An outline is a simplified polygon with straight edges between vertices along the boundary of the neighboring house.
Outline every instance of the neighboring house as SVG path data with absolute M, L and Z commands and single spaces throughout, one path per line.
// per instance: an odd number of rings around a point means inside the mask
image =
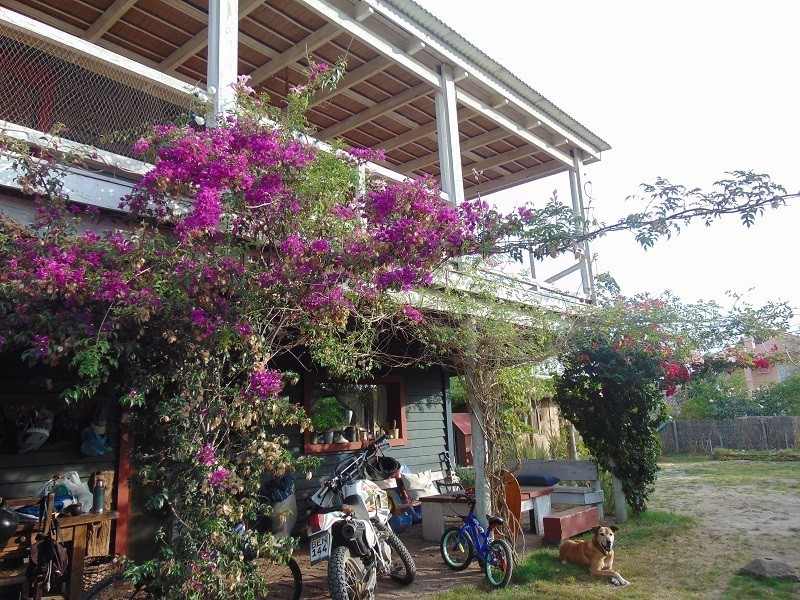
M 750 352 L 768 358 L 770 363 L 769 368 L 744 368 L 747 391 L 752 392 L 766 384 L 783 382 L 786 378 L 800 371 L 800 336 L 789 334 L 784 334 L 777 337 L 758 342 L 752 339 L 745 339 L 744 344 L 745 349 Z
M 307 115 L 321 142 L 340 138 L 351 146 L 384 149 L 387 159 L 368 168 L 394 178 L 430 175 L 440 180 L 444 195 L 454 203 L 560 173 L 568 173 L 576 212 L 582 212 L 582 167 L 598 160 L 608 144 L 411 0 L 211 0 L 207 5 L 187 0 L 151 1 L 15 0 L 0 7 L 0 131 L 36 145 L 44 143 L 48 131 L 59 122 L 66 126 L 61 146 L 89 144 L 98 148 L 89 170 L 71 171 L 66 182 L 73 200 L 95 205 L 110 216 L 117 210 L 118 200 L 149 167 L 131 155 L 130 144 L 146 124 L 168 122 L 195 110 L 191 91 L 209 92 L 214 111 L 224 110 L 231 100 L 230 86 L 240 73 L 252 76 L 248 84 L 282 106 L 289 87 L 303 83 L 306 56 L 331 64 L 346 54 L 347 70 L 338 89 L 317 96 Z M 414 470 L 439 467 L 438 452 L 453 447 L 447 374 L 436 368 L 391 371 L 385 378 L 363 383 L 372 400 L 350 407 L 352 427 L 397 429 L 391 454 Z M 54 472 L 74 468 L 85 477 L 99 466 L 69 446 L 4 458 L 0 474 L 0 496 L 30 493 Z M 0 382 L 0 405 L 9 413 L 58 401 L 41 388 L 40 372 L 25 373 L 13 357 L 4 356 L 0 369 L 15 376 Z M 514 298 L 547 299 L 566 305 L 591 301 L 592 284 L 587 245 L 578 264 L 547 280 L 581 270 L 583 294 L 567 294 L 546 282 L 528 282 L 525 290 L 508 277 Z M 342 427 L 336 441 L 293 435 L 290 443 L 296 452 L 321 452 L 328 471 L 351 450 L 362 446 L 356 432 Z M 0 161 L 0 211 L 23 221 L 30 220 L 34 210 L 16 182 L 10 164 Z M 129 504 L 125 476 L 117 482 L 120 523 L 116 551 L 125 551 L 130 530 L 132 543 L 147 531 Z M 308 407 L 320 401 L 331 383 L 307 373 L 292 395 Z M 103 458 L 103 466 L 130 467 L 119 447 L 131 441 L 112 431 L 113 452 Z M 316 482 L 301 482 L 308 489 Z

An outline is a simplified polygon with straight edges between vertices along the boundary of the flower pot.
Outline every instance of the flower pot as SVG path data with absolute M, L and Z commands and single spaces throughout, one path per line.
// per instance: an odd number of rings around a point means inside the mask
M 349 442 L 353 442 L 358 441 L 358 428 L 350 426 L 345 428 L 344 432 L 344 436 Z
M 323 433 L 323 441 L 325 444 L 329 444 L 333 443 L 334 436 L 334 432 L 332 431 L 327 431 Z

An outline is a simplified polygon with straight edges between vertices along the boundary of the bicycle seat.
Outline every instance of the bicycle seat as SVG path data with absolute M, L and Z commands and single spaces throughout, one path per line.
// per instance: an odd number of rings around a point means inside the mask
M 491 516 L 487 515 L 488 523 L 490 527 L 496 527 L 503 526 L 507 523 L 503 518 L 496 516 Z

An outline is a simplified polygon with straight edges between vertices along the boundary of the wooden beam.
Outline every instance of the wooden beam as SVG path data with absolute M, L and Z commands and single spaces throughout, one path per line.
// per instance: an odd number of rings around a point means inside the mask
M 208 45 L 208 28 L 207 26 L 189 39 L 185 44 L 184 43 L 158 64 L 166 71 L 173 71 L 190 57 L 196 54 Z M 263 4 L 263 0 L 243 0 L 239 6 L 238 17 L 240 21 Z
M 358 126 L 359 125 L 419 98 L 431 92 L 430 86 L 426 83 L 420 83 L 415 86 L 375 104 L 364 110 L 349 117 L 330 127 L 321 131 L 317 137 L 322 140 L 326 140 L 340 135 Z
M 361 82 L 384 69 L 386 67 L 391 64 L 390 58 L 382 56 L 378 56 L 347 73 L 343 76 L 336 88 L 332 90 L 322 90 L 317 94 L 309 105 L 309 107 L 317 105 L 331 97 L 340 93 Z
M 553 160 L 522 171 L 505 176 L 491 181 L 487 181 L 471 187 L 465 188 L 465 194 L 467 198 L 473 198 L 477 196 L 499 191 L 547 176 L 554 174 L 563 172 L 569 169 L 558 162 Z M 470 175 L 465 175 L 465 180 L 469 180 L 472 172 L 471 168 L 467 166 L 464 171 L 469 170 Z
M 291 65 L 300 59 L 310 54 L 313 50 L 326 43 L 336 36 L 339 32 L 338 26 L 334 23 L 328 23 L 291 47 L 266 64 L 260 67 L 251 73 L 251 85 L 257 85 L 263 82 L 284 68 Z
M 481 171 L 487 169 L 493 168 L 531 155 L 538 150 L 528 145 L 525 145 L 510 151 L 501 153 L 494 156 L 476 162 L 469 165 L 465 165 L 465 169 Z
M 524 126 L 517 123 L 482 101 L 462 90 L 457 90 L 457 95 L 458 101 L 465 105 L 484 115 L 488 118 L 508 131 L 515 134 L 527 142 L 539 148 L 561 163 L 570 168 L 573 166 L 572 157 L 568 154 L 553 146 L 549 141 L 543 140 L 527 130 Z
M 324 0 L 298 0 L 296 1 L 324 18 L 328 22 L 337 24 L 342 30 L 369 46 L 382 55 L 390 57 L 393 61 L 436 89 L 439 89 L 439 76 L 435 71 L 416 60 L 402 49 L 391 44 L 370 30 L 363 24 L 358 22 L 343 10 Z
M 187 3 L 182 0 L 160 0 L 160 2 L 188 16 L 199 22 L 204 22 L 207 18 L 207 13 L 198 9 L 192 5 Z
M 359 22 L 362 22 L 374 14 L 374 9 L 365 3 L 357 4 L 351 11 L 350 16 Z
M 470 139 L 464 140 L 460 145 L 462 154 L 479 147 L 511 135 L 506 130 L 499 128 L 494 130 L 486 132 Z M 437 162 L 439 157 L 438 152 L 432 152 L 404 164 L 403 167 L 409 171 L 413 171 Z
M 111 6 L 103 11 L 102 15 L 85 31 L 84 38 L 90 41 L 94 41 L 102 36 L 132 7 L 136 4 L 137 0 L 115 0 Z
M 387 152 L 401 147 L 436 132 L 437 128 L 436 121 L 434 120 L 402 134 L 397 135 L 393 138 L 370 148 L 374 149 L 381 149 Z M 475 115 L 474 111 L 462 107 L 458 111 L 458 118 L 459 122 L 467 120 Z
M 415 38 L 410 38 L 405 45 L 405 49 L 406 53 L 412 56 L 421 51 L 427 46 L 423 41 Z

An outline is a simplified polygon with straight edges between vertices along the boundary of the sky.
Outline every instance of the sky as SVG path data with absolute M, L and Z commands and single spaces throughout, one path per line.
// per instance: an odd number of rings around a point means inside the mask
M 800 193 L 800 44 L 797 40 L 800 3 L 766 0 L 758 3 L 737 1 L 664 2 L 573 0 L 569 2 L 543 2 L 532 0 L 416 0 L 421 5 L 612 146 L 597 163 L 585 166 L 584 179 L 596 219 L 608 222 L 639 208 L 625 199 L 659 176 L 690 187 L 706 187 L 735 169 L 765 172 L 792 193 Z M 769 212 L 748 229 L 733 216 L 708 228 L 699 223 L 644 252 L 629 233 L 613 233 L 592 243 L 596 272 L 610 272 L 626 295 L 672 291 L 685 301 L 714 300 L 725 306 L 731 305 L 730 291 L 757 306 L 769 301 L 787 301 L 797 312 L 791 328 L 800 330 L 800 270 L 797 266 L 800 231 L 800 198 L 787 207 Z M 566 173 L 485 197 L 500 208 L 547 198 L 554 189 L 567 202 L 570 196 Z M 541 280 L 564 267 L 540 263 L 536 272 Z M 563 288 L 578 292 L 580 279 L 563 279 Z

